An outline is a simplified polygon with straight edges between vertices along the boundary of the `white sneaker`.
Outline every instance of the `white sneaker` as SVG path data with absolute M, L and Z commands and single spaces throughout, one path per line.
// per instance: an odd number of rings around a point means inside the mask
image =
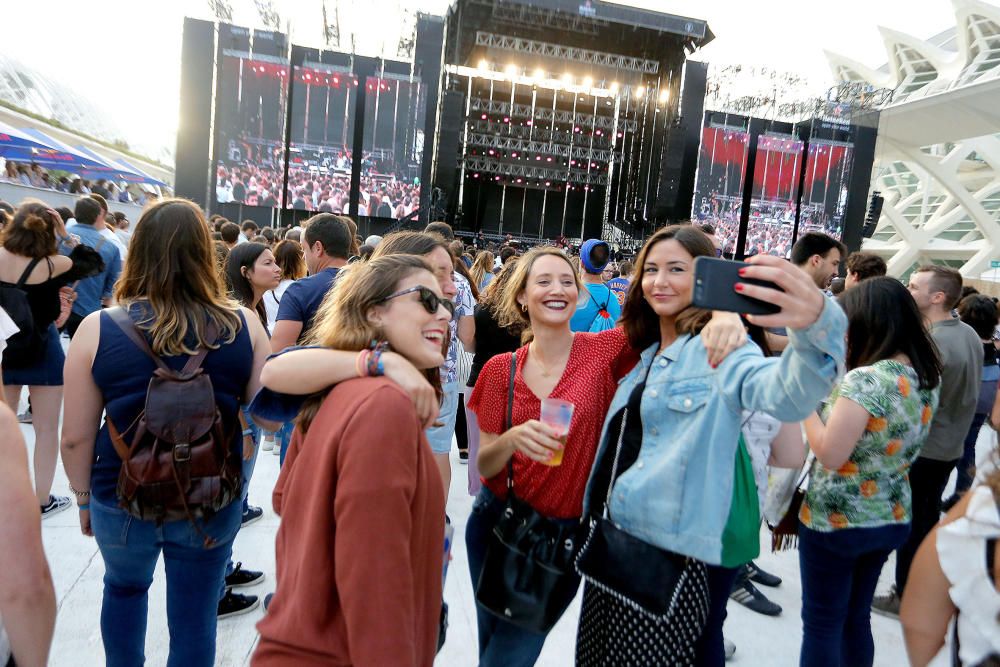
M 262 451 L 273 451 L 275 443 L 274 437 L 266 437 L 262 439 L 261 447 Z
M 724 650 L 725 660 L 728 661 L 732 660 L 735 654 L 736 650 L 736 645 L 731 641 L 725 638 L 724 639 Z

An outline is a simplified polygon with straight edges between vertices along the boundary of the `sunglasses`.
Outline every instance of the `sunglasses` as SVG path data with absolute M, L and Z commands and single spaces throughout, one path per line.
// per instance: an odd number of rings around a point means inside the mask
M 390 294 L 380 302 L 385 302 L 404 295 L 415 292 L 419 293 L 419 301 L 430 315 L 437 314 L 439 307 L 443 306 L 453 319 L 455 312 L 455 304 L 451 301 L 447 299 L 439 297 L 429 288 L 422 286 L 417 286 Z

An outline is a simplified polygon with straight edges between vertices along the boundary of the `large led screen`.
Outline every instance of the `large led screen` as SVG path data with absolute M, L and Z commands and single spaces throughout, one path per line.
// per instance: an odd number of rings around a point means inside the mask
M 284 137 L 289 69 L 287 59 L 266 54 L 224 50 L 222 57 L 220 78 L 217 85 L 216 130 L 216 200 L 220 203 L 240 203 L 252 206 L 279 207 L 284 179 Z M 261 39 L 255 36 L 255 43 Z
M 805 175 L 805 184 L 799 228 L 799 236 L 808 231 L 819 231 L 838 239 L 842 238 L 851 172 L 853 164 L 853 146 L 848 143 L 817 139 L 811 141 L 808 151 Z
M 307 62 L 293 68 L 293 78 L 287 190 L 284 207 L 302 210 L 341 213 L 349 213 L 352 160 L 351 146 L 354 140 L 354 122 L 358 80 L 348 69 L 317 63 Z
M 716 236 L 721 240 L 723 252 L 727 254 L 734 253 L 737 245 L 743 185 L 749 148 L 749 133 L 739 128 L 706 124 L 703 128 L 693 204 L 692 218 L 701 224 L 712 224 L 716 229 Z
M 421 185 L 420 178 L 424 140 L 422 123 L 426 107 L 426 86 L 416 77 L 384 74 L 379 77 L 370 77 L 366 79 L 365 126 L 363 144 L 360 194 L 358 214 L 362 216 L 401 219 L 419 211 Z
M 758 254 L 768 254 L 787 258 L 794 240 L 796 205 L 803 147 L 803 143 L 791 135 L 766 135 L 759 136 L 754 175 L 750 213 L 743 256 L 748 257 Z

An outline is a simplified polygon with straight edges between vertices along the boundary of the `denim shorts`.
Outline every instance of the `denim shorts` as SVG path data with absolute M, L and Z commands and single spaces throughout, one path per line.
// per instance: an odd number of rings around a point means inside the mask
M 446 454 L 450 452 L 455 429 L 457 414 L 459 389 L 458 382 L 454 381 L 443 385 L 443 398 L 438 420 L 441 425 L 426 429 L 426 436 L 433 452 L 437 454 Z

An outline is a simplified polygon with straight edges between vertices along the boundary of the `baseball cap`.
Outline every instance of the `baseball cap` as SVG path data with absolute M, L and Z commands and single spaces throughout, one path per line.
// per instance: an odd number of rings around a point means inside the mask
M 604 268 L 609 262 L 611 254 L 609 244 L 603 240 L 595 239 L 588 239 L 582 244 L 580 252 L 581 262 L 587 272 L 596 274 L 601 273 Z M 598 252 L 597 257 L 593 256 L 596 249 L 603 247 L 604 252 Z

